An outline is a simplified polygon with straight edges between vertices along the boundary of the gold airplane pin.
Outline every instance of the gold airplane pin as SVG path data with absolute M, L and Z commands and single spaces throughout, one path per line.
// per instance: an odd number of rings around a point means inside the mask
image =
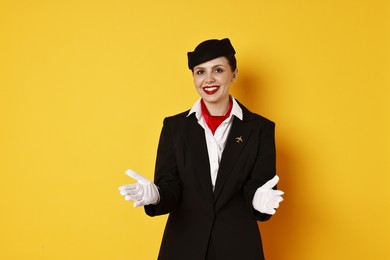
M 242 136 L 238 136 L 240 137 L 236 137 L 235 139 L 237 143 L 242 143 L 243 141 Z

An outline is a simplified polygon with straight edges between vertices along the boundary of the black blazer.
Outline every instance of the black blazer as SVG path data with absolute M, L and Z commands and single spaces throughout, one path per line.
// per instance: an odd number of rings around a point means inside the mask
M 210 172 L 210 167 L 204 130 L 198 123 L 194 113 L 187 117 L 189 111 L 167 118 L 164 121 L 158 148 L 155 172 L 155 184 L 159 187 L 160 195 L 160 201 L 158 205 L 151 205 L 145 206 L 145 211 L 149 216 L 153 216 L 170 213 L 165 229 L 158 259 L 165 260 L 205 260 L 209 240 L 212 239 L 217 259 L 227 260 L 232 259 L 264 259 L 259 229 L 256 220 L 263 221 L 267 220 L 272 216 L 253 210 L 252 201 L 255 191 L 267 181 L 273 178 L 276 173 L 274 131 L 275 125 L 272 121 L 251 112 L 240 104 L 243 111 L 243 120 L 234 117 L 232 125 L 221 160 L 214 191 L 213 193 Z

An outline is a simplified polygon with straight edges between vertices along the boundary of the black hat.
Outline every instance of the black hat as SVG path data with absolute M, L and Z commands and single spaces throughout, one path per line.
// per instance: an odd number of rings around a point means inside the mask
M 236 53 L 228 38 L 220 40 L 215 39 L 207 40 L 201 43 L 197 46 L 193 52 L 187 52 L 188 60 L 188 66 L 191 71 L 195 66 L 207 61 L 223 56 L 232 55 Z

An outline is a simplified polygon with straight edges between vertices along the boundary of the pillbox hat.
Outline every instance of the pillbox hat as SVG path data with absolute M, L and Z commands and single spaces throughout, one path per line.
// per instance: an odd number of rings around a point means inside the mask
M 219 40 L 215 39 L 207 40 L 201 43 L 197 46 L 193 52 L 187 52 L 188 60 L 188 66 L 191 71 L 195 66 L 196 66 L 207 61 L 223 56 L 232 55 L 236 53 L 229 39 L 225 38 L 226 39 Z

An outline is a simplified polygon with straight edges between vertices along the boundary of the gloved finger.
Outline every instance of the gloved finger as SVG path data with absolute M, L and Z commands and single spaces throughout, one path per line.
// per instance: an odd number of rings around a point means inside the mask
M 129 185 L 128 188 L 124 189 L 123 191 L 129 192 L 134 194 L 135 193 L 140 192 L 138 191 L 142 190 L 142 185 L 139 183 L 135 183 L 137 184 Z
M 284 199 L 280 196 L 271 196 L 269 199 L 269 201 L 274 202 L 278 202 L 279 203 L 283 201 Z
M 136 201 L 136 199 L 129 195 L 126 195 L 125 198 L 126 201 Z
M 271 190 L 272 195 L 276 196 L 280 196 L 284 195 L 284 192 L 280 190 Z
M 127 185 L 123 185 L 118 188 L 120 191 L 127 190 L 135 189 L 137 186 L 137 184 L 125 184 Z
M 140 193 L 140 191 L 138 190 L 123 190 L 125 191 L 121 191 L 120 194 L 120 195 L 124 196 L 131 195 L 135 195 Z
M 284 193 L 282 192 L 281 194 L 279 191 L 273 190 L 269 190 L 269 195 L 271 198 L 276 197 L 282 198 L 282 196 Z
M 129 195 L 125 196 L 125 200 L 128 201 L 138 201 L 142 200 L 142 196 L 141 196 L 137 194 L 138 195 Z
M 277 196 L 276 199 L 279 204 L 281 202 L 285 200 L 280 196 Z
M 279 203 L 277 202 L 271 202 L 273 201 L 269 202 L 269 207 L 276 209 L 279 208 Z
M 276 212 L 276 210 L 270 207 L 270 208 L 265 209 L 265 210 L 262 212 L 270 215 L 274 215 Z
M 143 201 L 142 200 L 140 201 L 135 202 L 133 206 L 136 207 L 144 206 L 145 205 Z
M 118 188 L 120 191 L 121 191 L 127 188 L 128 185 L 123 185 Z
M 266 188 L 273 189 L 271 188 L 275 187 L 279 180 L 279 178 L 276 174 L 272 179 L 266 182 L 261 188 Z
M 147 183 L 149 182 L 146 178 L 139 174 L 129 169 L 124 173 L 130 177 L 138 181 L 139 182 L 143 183 Z
M 141 185 L 137 184 L 139 185 L 129 185 L 126 187 L 119 189 L 121 192 L 137 192 L 140 188 Z
M 122 196 L 142 196 L 142 193 L 144 192 L 140 191 L 132 191 L 128 190 L 126 191 L 121 191 L 120 194 Z

